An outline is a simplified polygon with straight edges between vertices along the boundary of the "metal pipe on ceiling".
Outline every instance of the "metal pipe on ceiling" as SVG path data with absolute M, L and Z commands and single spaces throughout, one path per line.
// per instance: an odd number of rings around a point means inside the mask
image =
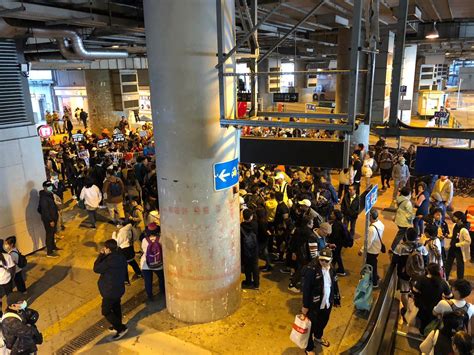
M 88 60 L 103 59 L 125 58 L 128 57 L 128 52 L 124 50 L 114 50 L 110 49 L 90 50 L 86 49 L 80 36 L 74 31 L 63 29 L 31 28 L 18 27 L 10 26 L 4 19 L 0 18 L 0 37 L 10 38 L 22 36 L 30 36 L 42 38 L 53 38 L 57 40 L 60 52 L 66 58 L 74 56 L 78 59 Z M 71 48 L 65 43 L 65 39 L 68 39 L 71 43 Z

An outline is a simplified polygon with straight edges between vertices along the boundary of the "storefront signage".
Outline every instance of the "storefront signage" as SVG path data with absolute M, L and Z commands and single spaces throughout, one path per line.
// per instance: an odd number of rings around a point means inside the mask
M 273 96 L 273 102 L 298 102 L 299 94 L 297 93 L 274 93 Z
M 47 125 L 43 125 L 39 127 L 38 128 L 38 133 L 41 138 L 46 139 L 52 136 L 53 134 L 53 129 L 51 126 Z

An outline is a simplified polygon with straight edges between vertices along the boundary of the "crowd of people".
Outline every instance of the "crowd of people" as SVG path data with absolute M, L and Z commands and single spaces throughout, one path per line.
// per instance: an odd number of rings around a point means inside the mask
M 274 166 L 241 165 L 240 188 L 242 217 L 241 230 L 242 269 L 245 275 L 242 288 L 259 289 L 260 272 L 270 272 L 278 262 L 282 264 L 281 272 L 290 274 L 289 291 L 303 294 L 303 306 L 301 313 L 309 317 L 312 325 L 310 339 L 306 351 L 311 354 L 314 350 L 315 342 L 328 347 L 330 342 L 322 336 L 332 308 L 341 305 L 337 277 L 347 276 L 341 251 L 354 245 L 355 228 L 362 205 L 360 193 L 362 181 L 366 188 L 370 186 L 373 174 L 380 169 L 382 190 L 394 186 L 394 222 L 399 229 L 388 252 L 398 271 L 403 318 L 412 303 L 418 308 L 417 324 L 422 335 L 430 323 L 441 318 L 451 311 L 442 307 L 448 298 L 453 298 L 453 311 L 466 305 L 465 299 L 471 292 L 470 283 L 464 279 L 464 263 L 470 260 L 471 238 L 473 231 L 468 220 L 474 216 L 467 211 L 450 211 L 453 195 L 452 183 L 447 176 L 416 176 L 414 172 L 415 146 L 394 156 L 379 142 L 375 152 L 366 152 L 363 145 L 359 144 L 354 151 L 349 168 L 341 170 L 339 174 L 339 186 L 333 187 L 329 170 L 310 168 Z M 372 281 L 374 289 L 379 287 L 377 260 L 379 255 L 385 252 L 384 238 L 385 226 L 375 208 L 369 214 L 370 221 L 366 251 L 363 244 L 358 255 L 366 255 L 366 263 L 372 266 Z M 458 329 L 450 335 L 459 340 L 458 349 L 465 348 L 461 340 L 471 339 L 461 331 L 467 331 L 467 327 Z M 457 266 L 456 280 L 449 279 L 454 259 Z M 449 228 L 447 221 L 450 217 L 454 227 Z M 259 269 L 258 258 L 265 263 Z M 441 345 L 443 336 L 437 336 Z
M 374 175 L 379 171 L 383 191 L 393 185 L 394 220 L 398 231 L 388 251 L 398 268 L 403 317 L 415 306 L 418 310 L 417 319 L 420 332 L 440 347 L 448 345 L 446 339 L 453 339 L 452 348 L 465 349 L 467 327 L 442 330 L 429 326 L 436 320 L 445 318 L 451 313 L 472 316 L 474 308 L 464 300 L 471 292 L 470 284 L 464 278 L 464 263 L 470 260 L 472 230 L 468 218 L 474 218 L 474 214 L 452 211 L 453 185 L 447 176 L 415 176 L 414 169 L 416 146 L 392 155 L 382 138 L 371 151 L 362 144 L 357 145 L 351 157 L 349 167 L 340 171 L 334 185 L 329 169 L 268 165 L 240 164 L 239 181 L 241 216 L 241 258 L 243 275 L 242 288 L 258 290 L 260 286 L 260 273 L 272 272 L 278 263 L 280 272 L 289 274 L 288 291 L 302 295 L 302 314 L 312 320 L 311 335 L 306 351 L 313 355 L 316 343 L 325 346 L 331 345 L 323 335 L 333 307 L 339 307 L 341 300 L 337 278 L 347 276 L 342 249 L 354 247 L 356 227 L 362 205 L 361 191 L 374 184 Z M 66 190 L 89 217 L 80 227 L 96 229 L 102 218 L 98 218 L 98 210 L 108 211 L 108 222 L 116 227 L 115 231 L 105 243 L 94 264 L 94 271 L 99 274 L 99 290 L 102 297 L 102 314 L 110 322 L 114 340 L 122 338 L 128 330 L 122 319 L 120 301 L 125 291 L 125 285 L 142 278 L 149 301 L 154 299 L 153 274 L 159 278 L 159 298 L 165 293 L 154 144 L 151 127 L 146 124 L 133 130 L 123 116 L 111 134 L 106 128 L 98 135 L 87 129 L 86 119 L 84 129 L 61 136 L 55 136 L 43 142 L 44 156 L 48 180 L 44 182 L 38 209 L 45 228 L 47 257 L 58 258 L 56 241 L 66 227 L 61 217 Z M 367 243 L 356 252 L 366 257 L 365 262 L 372 266 L 372 285 L 379 288 L 378 256 L 385 251 L 385 227 L 376 209 L 371 209 Z M 14 285 L 20 293 L 27 291 L 19 262 L 21 254 L 15 247 L 15 240 L 10 238 L 4 242 L 4 273 L 7 269 L 13 282 L 4 277 L 5 284 Z M 246 134 L 306 136 L 310 133 L 296 130 L 289 131 L 254 130 Z M 448 280 L 455 260 L 457 268 L 457 278 L 449 287 Z M 451 231 L 446 221 L 449 217 L 455 223 Z M 134 274 L 130 279 L 128 265 Z M 76 118 L 81 119 L 81 110 Z

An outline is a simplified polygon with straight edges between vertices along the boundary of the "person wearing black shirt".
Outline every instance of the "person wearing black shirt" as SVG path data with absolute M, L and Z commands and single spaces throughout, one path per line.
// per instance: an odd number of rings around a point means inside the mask
M 353 164 L 352 162 L 354 173 L 354 181 L 353 185 L 355 186 L 357 194 L 358 196 L 360 193 L 360 183 L 362 175 L 362 162 L 361 162 L 359 154 L 355 153 L 354 153 L 352 157 L 353 157 Z
M 332 231 L 330 235 L 327 239 L 327 242 L 335 245 L 335 249 L 333 251 L 333 267 L 337 266 L 336 273 L 340 276 L 346 276 L 346 274 L 343 263 L 342 258 L 342 250 L 345 241 L 347 230 L 345 226 L 342 222 L 343 217 L 341 211 L 337 210 L 333 210 L 330 217 L 330 222 L 332 226 Z
M 350 223 L 350 233 L 351 237 L 354 237 L 355 233 L 356 222 L 359 214 L 360 206 L 360 198 L 357 192 L 357 186 L 351 185 L 348 190 L 349 192 L 344 195 L 341 205 L 341 211 L 344 217 L 344 222 L 348 227 Z
M 283 200 L 284 197 L 282 192 L 275 192 L 275 199 L 277 200 L 278 204 L 276 208 L 275 216 L 274 220 L 276 244 L 277 251 L 279 254 L 279 259 L 283 261 L 283 251 L 281 248 L 283 241 L 287 240 L 288 236 L 288 229 L 286 223 L 289 217 L 290 212 L 288 207 Z M 273 250 L 273 241 L 271 237 L 269 240 L 269 252 L 271 253 Z
M 439 264 L 435 263 L 429 263 L 426 268 L 426 275 L 416 280 L 412 289 L 414 294 L 415 304 L 418 309 L 417 317 L 420 321 L 420 326 L 419 328 L 422 335 L 425 328 L 430 322 L 436 318 L 433 314 L 433 309 L 442 298 L 443 295 L 448 298 L 452 296 L 450 288 L 446 281 L 444 281 L 441 277 Z

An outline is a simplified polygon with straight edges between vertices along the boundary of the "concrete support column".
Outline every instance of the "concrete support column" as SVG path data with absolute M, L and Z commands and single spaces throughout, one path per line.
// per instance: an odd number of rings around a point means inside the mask
M 350 69 L 351 29 L 342 28 L 338 30 L 337 70 L 346 70 Z M 348 113 L 348 107 L 350 84 L 350 75 L 337 75 L 336 80 L 336 106 L 335 113 Z M 363 143 L 367 148 L 369 141 L 370 127 L 360 122 L 357 129 L 351 137 L 351 146 L 353 147 L 359 143 Z M 367 76 L 366 74 L 359 74 L 358 87 L 357 108 L 356 113 L 362 113 L 364 108 Z M 359 68 L 363 69 L 367 69 L 367 56 L 361 53 L 359 64 L 360 62 Z
M 0 38 L 0 53 L 2 53 L 2 71 L 0 71 L 0 118 L 1 116 L 0 143 L 0 233 L 3 239 L 14 234 L 17 238 L 17 247 L 25 254 L 33 252 L 44 247 L 45 235 L 44 228 L 37 210 L 39 199 L 38 193 L 42 188 L 42 184 L 46 179 L 41 142 L 38 136 L 33 114 L 27 78 L 22 75 L 19 68 L 19 64 L 26 63 L 23 56 L 22 43 Z M 2 105 L 9 102 L 16 106 Z
M 257 77 L 258 95 L 259 101 L 263 103 L 261 108 L 264 112 L 268 108 L 272 106 L 273 102 L 272 101 L 272 94 L 268 92 L 268 76 L 262 75 Z M 261 72 L 265 72 L 269 70 L 269 59 L 266 59 L 258 65 L 258 70 Z
M 351 34 L 351 30 L 346 28 L 342 28 L 338 30 L 337 45 L 337 70 L 348 70 L 350 67 L 350 56 Z M 336 95 L 335 99 L 336 103 L 335 113 L 348 113 L 349 86 L 350 82 L 348 75 L 336 75 Z
M 85 70 L 85 77 L 89 111 L 88 125 L 91 130 L 96 133 L 100 133 L 105 128 L 109 129 L 112 133 L 112 130 L 119 120 L 123 112 L 114 111 L 114 100 L 112 88 L 111 71 L 102 69 L 100 70 Z
M 236 310 L 240 303 L 240 248 L 239 205 L 238 194 L 231 189 L 218 192 L 214 191 L 214 180 L 213 167 L 215 163 L 229 161 L 239 156 L 238 133 L 234 128 L 221 128 L 219 122 L 219 103 L 218 72 L 214 67 L 217 63 L 217 45 L 216 2 L 207 0 L 145 0 L 144 6 L 154 131 L 157 150 L 157 173 L 159 195 L 167 306 L 168 311 L 178 319 L 189 322 L 210 322 L 227 316 Z M 234 22 L 234 0 L 222 1 L 222 13 L 224 52 L 228 52 L 235 43 Z M 235 97 L 234 78 L 228 77 L 225 86 L 227 117 L 233 116 Z M 229 58 L 225 71 L 235 70 L 235 62 Z

